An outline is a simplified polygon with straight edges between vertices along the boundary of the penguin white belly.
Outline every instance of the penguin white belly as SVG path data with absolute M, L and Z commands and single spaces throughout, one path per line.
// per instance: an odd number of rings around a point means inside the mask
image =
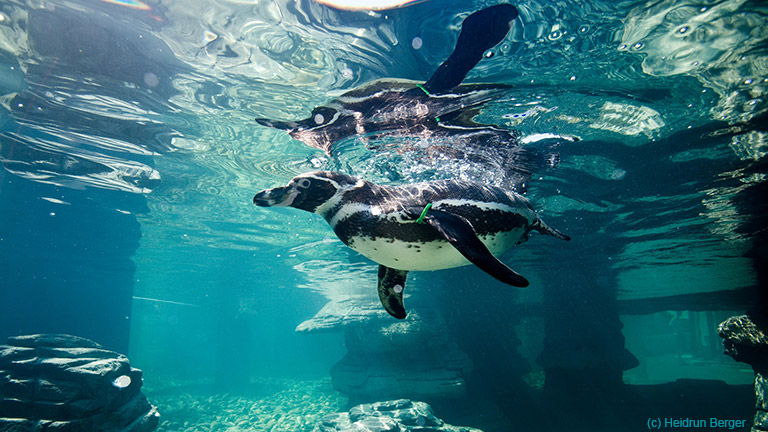
M 428 271 L 459 267 L 471 264 L 463 255 L 446 241 L 416 242 L 406 242 L 395 239 L 378 237 L 374 239 L 367 237 L 357 237 L 347 246 L 368 258 L 384 266 L 400 270 L 415 271 Z M 517 243 L 524 233 L 524 229 L 516 229 L 511 231 L 498 233 L 493 235 L 479 237 L 493 255 L 501 254 Z

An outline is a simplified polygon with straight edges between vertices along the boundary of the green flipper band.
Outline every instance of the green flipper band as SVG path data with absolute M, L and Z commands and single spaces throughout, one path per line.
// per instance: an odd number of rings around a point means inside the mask
M 429 209 L 433 206 L 432 205 L 431 203 L 428 203 L 425 207 L 421 213 L 421 214 L 417 220 L 415 221 L 418 223 L 423 223 L 424 218 Z
M 430 92 L 420 84 L 416 84 L 417 87 L 423 91 L 426 95 L 431 96 Z M 439 117 L 435 117 L 435 121 L 438 123 L 440 122 L 440 118 Z
M 426 95 L 431 96 L 431 94 L 420 84 L 416 84 L 417 87 L 423 91 Z

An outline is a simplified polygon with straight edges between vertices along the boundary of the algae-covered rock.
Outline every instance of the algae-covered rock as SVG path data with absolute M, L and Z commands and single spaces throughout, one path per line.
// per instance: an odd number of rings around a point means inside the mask
M 131 367 L 126 356 L 106 349 L 91 340 L 69 335 L 28 335 L 8 338 L 7 345 L 0 345 L 0 430 L 23 431 L 69 431 L 88 432 L 93 431 L 150 432 L 157 427 L 159 415 L 156 408 L 149 403 L 140 390 L 142 385 L 142 371 Z
M 419 431 L 442 432 L 483 432 L 474 428 L 449 425 L 435 416 L 431 407 L 427 403 L 405 399 L 357 405 L 345 413 L 336 413 L 325 416 L 314 428 L 312 432 L 415 432 Z
M 738 361 L 750 364 L 757 370 L 768 367 L 768 334 L 760 329 L 747 315 L 730 317 L 719 325 L 718 332 L 723 339 L 725 354 L 729 355 Z
M 723 339 L 724 353 L 737 360 L 751 365 L 755 373 L 756 412 L 752 428 L 752 432 L 768 431 L 768 333 L 766 329 L 759 327 L 748 315 L 730 317 L 719 325 L 718 332 Z

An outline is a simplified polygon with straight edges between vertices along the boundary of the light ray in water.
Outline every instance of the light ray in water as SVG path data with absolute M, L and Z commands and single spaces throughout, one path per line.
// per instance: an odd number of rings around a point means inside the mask
M 422 2 L 423 0 L 351 0 L 315 0 L 317 2 L 334 8 L 348 10 L 384 10 L 397 8 Z
M 151 8 L 149 5 L 139 0 L 102 0 L 103 2 L 118 5 L 140 10 L 150 10 Z
M 132 298 L 135 300 L 141 300 L 154 302 L 161 303 L 173 304 L 178 305 L 194 307 L 199 307 L 199 305 L 187 303 L 168 300 L 150 298 L 134 296 Z

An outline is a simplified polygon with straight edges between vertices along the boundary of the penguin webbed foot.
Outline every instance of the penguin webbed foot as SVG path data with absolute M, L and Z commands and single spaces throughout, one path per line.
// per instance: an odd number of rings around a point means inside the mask
M 389 314 L 398 319 L 402 319 L 406 318 L 406 313 L 403 302 L 403 294 L 408 271 L 393 269 L 379 264 L 378 275 L 378 292 L 380 300 L 385 309 Z

